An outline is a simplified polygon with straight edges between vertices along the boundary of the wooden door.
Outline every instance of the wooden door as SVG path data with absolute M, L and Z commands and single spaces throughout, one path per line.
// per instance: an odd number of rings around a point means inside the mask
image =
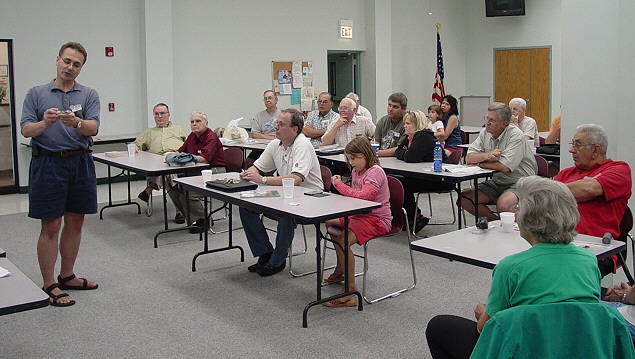
M 501 49 L 495 50 L 495 101 L 507 104 L 513 97 L 520 97 L 527 100 L 526 115 L 536 119 L 539 131 L 548 131 L 550 120 L 550 48 L 525 48 L 523 49 Z

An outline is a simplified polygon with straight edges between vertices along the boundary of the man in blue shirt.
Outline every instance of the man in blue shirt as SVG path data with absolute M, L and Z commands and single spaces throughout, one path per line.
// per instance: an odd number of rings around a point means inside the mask
M 70 306 L 76 302 L 64 290 L 69 289 L 90 290 L 99 287 L 96 283 L 74 276 L 74 265 L 79 249 L 84 216 L 97 212 L 96 177 L 91 153 L 92 137 L 97 134 L 100 123 L 100 101 L 96 91 L 81 85 L 75 81 L 86 61 L 87 53 L 81 43 L 69 42 L 61 46 L 56 61 L 57 73 L 53 82 L 32 88 L 27 92 L 24 102 L 21 123 L 21 132 L 24 137 L 30 138 L 33 151 L 29 176 L 29 217 L 41 219 L 41 230 L 37 245 L 37 253 L 45 291 L 50 296 L 50 304 L 54 306 Z M 58 250 L 61 257 L 60 274 L 55 281 L 54 273 Z

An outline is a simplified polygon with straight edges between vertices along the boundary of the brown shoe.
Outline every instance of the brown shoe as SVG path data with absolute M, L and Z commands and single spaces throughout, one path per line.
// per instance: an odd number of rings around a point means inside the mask
M 174 219 L 175 223 L 180 224 L 184 224 L 185 222 L 185 218 L 183 214 L 181 213 L 177 213 Z

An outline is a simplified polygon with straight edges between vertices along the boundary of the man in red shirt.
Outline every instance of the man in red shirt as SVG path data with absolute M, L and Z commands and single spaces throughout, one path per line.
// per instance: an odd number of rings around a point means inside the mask
M 608 231 L 616 239 L 620 234 L 619 226 L 631 194 L 632 181 L 630 166 L 625 162 L 612 160 L 606 157 L 608 142 L 608 134 L 602 126 L 594 124 L 587 124 L 578 126 L 571 142 L 569 151 L 573 156 L 574 166 L 560 171 L 554 179 L 566 184 L 578 202 L 578 207 L 580 214 L 580 221 L 575 229 L 578 233 L 601 237 Z M 600 269 L 602 276 L 615 271 L 617 257 L 613 256 L 599 262 Z

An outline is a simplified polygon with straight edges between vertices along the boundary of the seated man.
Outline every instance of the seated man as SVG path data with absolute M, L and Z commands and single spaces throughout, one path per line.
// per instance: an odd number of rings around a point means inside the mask
M 374 135 L 374 141 L 380 144 L 379 153 L 379 157 L 390 157 L 395 156 L 395 152 L 399 143 L 401 143 L 406 137 L 403 126 L 404 124 L 403 117 L 407 109 L 407 98 L 405 94 L 399 92 L 391 94 L 388 99 L 387 115 L 378 120 Z
M 516 125 L 524 134 L 526 140 L 534 140 L 538 138 L 538 132 L 536 122 L 534 119 L 528 116 L 525 116 L 526 102 L 523 98 L 514 98 L 509 102 L 509 106 L 512 111 L 512 124 Z
M 305 126 L 302 130 L 302 132 L 306 137 L 310 138 L 310 141 L 314 147 L 322 145 L 322 140 L 321 138 L 330 124 L 339 118 L 339 114 L 332 110 L 333 105 L 332 96 L 329 92 L 323 92 L 319 94 L 317 102 L 318 106 L 318 110 L 310 111 L 306 120 Z
M 353 92 L 351 92 L 346 95 L 346 97 L 351 99 L 354 100 L 357 106 L 356 113 L 357 116 L 362 116 L 368 118 L 371 122 L 375 123 L 371 114 L 369 110 L 360 104 L 360 100 L 358 95 Z
M 341 100 L 338 110 L 340 115 L 339 119 L 331 123 L 322 137 L 322 144 L 327 145 L 335 143 L 339 147 L 344 148 L 354 137 L 363 136 L 367 138 L 371 138 L 375 132 L 375 125 L 367 118 L 355 115 L 356 105 L 355 101 L 349 98 L 345 98 Z
M 553 144 L 560 143 L 561 125 L 561 116 L 558 116 L 553 119 L 548 135 L 545 140 L 545 144 Z
M 275 132 L 274 125 L 276 120 L 280 113 L 280 109 L 277 107 L 278 99 L 274 91 L 270 90 L 266 90 L 263 94 L 265 109 L 257 113 L 251 121 L 251 136 L 255 139 L 268 139 L 270 140 L 275 139 Z M 249 168 L 262 152 L 262 150 L 252 150 L 245 161 L 245 168 Z
M 270 185 L 281 186 L 283 178 L 294 178 L 296 186 L 314 190 L 323 190 L 323 185 L 319 163 L 313 147 L 307 138 L 301 133 L 304 123 L 303 115 L 295 109 L 286 109 L 281 112 L 276 123 L 276 139 L 270 142 L 260 157 L 255 161 L 253 165 L 240 175 L 242 180 Z M 282 217 L 278 218 L 275 249 L 270 243 L 267 232 L 260 218 L 260 214 L 240 206 L 239 211 L 241 220 L 249 246 L 254 257 L 259 257 L 257 263 L 248 267 L 249 272 L 256 272 L 262 276 L 268 276 L 278 273 L 285 268 L 288 251 L 294 236 L 294 232 L 296 225 L 293 220 Z M 262 174 L 276 171 L 277 177 L 267 177 Z
M 194 155 L 198 163 L 208 163 L 213 167 L 209 168 L 215 173 L 225 173 L 225 162 L 224 158 L 223 147 L 218 137 L 208 126 L 207 114 L 200 112 L 193 112 L 190 117 L 191 132 L 182 146 L 175 152 L 169 152 L 165 154 L 166 158 L 180 153 L 185 153 Z M 198 227 L 190 229 L 190 233 L 198 233 L 204 229 L 204 210 L 200 200 L 203 197 L 191 192 L 189 195 L 189 207 L 190 213 L 185 212 L 188 207 L 186 199 L 185 191 L 173 185 L 169 192 L 169 195 L 178 211 L 175 220 L 178 223 L 184 223 L 185 219 L 178 216 L 181 213 L 186 213 L 189 224 Z M 197 218 L 194 224 L 190 224 L 191 218 Z
M 569 151 L 573 158 L 574 166 L 564 169 L 557 174 L 554 179 L 566 184 L 573 194 L 578 203 L 578 207 L 580 214 L 580 220 L 575 229 L 578 233 L 600 237 L 609 231 L 615 239 L 621 235 L 619 226 L 631 194 L 632 180 L 630 166 L 625 162 L 612 160 L 607 158 L 608 134 L 602 126 L 594 124 L 586 124 L 578 126 L 571 142 Z M 616 270 L 617 256 L 613 256 L 599 262 L 600 273 L 604 276 Z
M 145 129 L 133 142 L 138 150 L 145 151 L 156 154 L 163 155 L 167 152 L 171 152 L 175 151 L 182 145 L 187 135 L 181 126 L 170 123 L 170 114 L 168 106 L 162 102 L 153 107 L 153 116 L 157 127 Z M 138 198 L 145 202 L 148 202 L 153 190 L 159 190 L 161 185 L 156 176 L 147 177 L 148 185 L 143 191 L 139 193 Z
M 519 128 L 515 126 L 509 126 L 511 119 L 511 109 L 506 105 L 495 101 L 488 108 L 485 130 L 480 132 L 476 140 L 470 145 L 466 158 L 466 165 L 477 165 L 483 168 L 497 170 L 491 179 L 478 185 L 478 213 L 480 217 L 486 216 L 489 221 L 498 219 L 498 216 L 489 209 L 486 204 L 495 203 L 498 212 L 506 212 L 513 211 L 514 205 L 518 203 L 518 198 L 516 192 L 516 183 L 520 178 L 537 174 L 537 165 L 532 151 Z M 462 207 L 472 214 L 476 213 L 474 188 L 462 191 L 461 200 Z

